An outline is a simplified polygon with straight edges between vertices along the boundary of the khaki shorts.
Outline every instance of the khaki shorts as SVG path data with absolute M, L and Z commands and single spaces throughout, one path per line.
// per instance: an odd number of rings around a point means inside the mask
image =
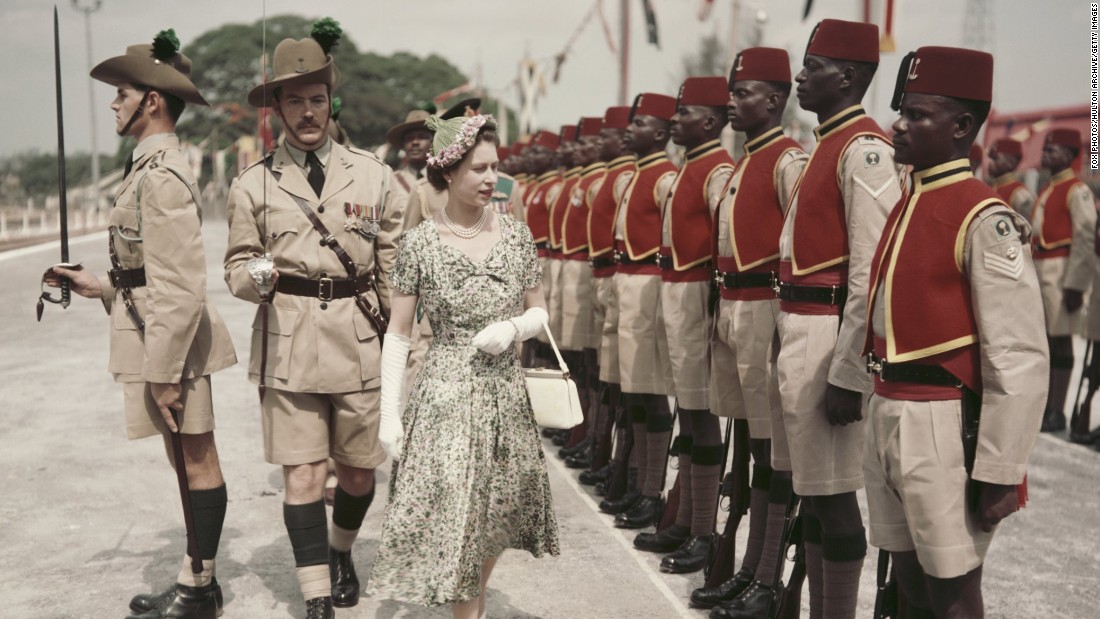
M 600 369 L 599 380 L 610 383 L 620 383 L 620 377 L 618 345 L 619 308 L 613 276 L 598 278 L 593 278 L 593 287 L 595 294 L 595 312 L 599 319 L 598 325 L 600 337 L 598 351 L 598 357 Z
M 710 282 L 661 282 L 661 306 L 668 344 L 668 351 L 677 403 L 680 408 L 695 410 L 705 410 L 710 408 L 710 324 L 708 308 Z
M 794 492 L 803 496 L 833 495 L 857 490 L 863 486 L 862 463 L 863 459 L 865 422 L 861 421 L 843 426 L 830 426 L 825 413 L 825 393 L 830 365 L 837 339 L 839 316 L 810 316 L 780 312 L 777 322 L 781 345 L 777 361 L 778 381 L 783 418 L 783 431 L 788 454 L 774 453 L 775 446 L 773 442 L 773 461 L 780 470 L 792 470 Z M 782 462 L 781 455 L 787 455 L 789 462 Z
M 967 475 L 964 466 L 961 438 L 961 404 L 959 400 L 937 401 L 908 401 L 888 399 L 875 395 L 870 399 L 869 426 L 866 436 L 867 457 L 864 464 L 869 524 L 869 542 L 875 546 L 893 552 L 915 551 L 924 571 L 935 578 L 954 578 L 965 574 L 982 564 L 994 533 L 985 533 L 967 511 L 966 496 Z
M 544 286 L 548 282 L 550 286 L 548 297 L 549 326 L 551 332 L 560 348 L 562 336 L 562 313 L 563 309 L 562 302 L 562 260 L 556 259 L 549 259 L 544 271 Z
M 771 381 L 774 374 L 771 352 L 778 306 L 778 300 L 747 300 L 720 300 L 711 351 L 711 383 L 714 402 L 711 409 L 716 415 L 747 420 L 751 439 L 770 439 L 772 435 L 772 416 L 782 417 L 778 397 L 773 397 Z
M 124 408 L 127 436 L 131 440 L 168 433 L 168 428 L 153 397 L 148 382 L 123 382 Z M 203 434 L 215 430 L 210 376 L 202 376 L 192 379 L 183 379 L 181 401 L 185 409 L 176 415 L 181 420 L 180 429 L 183 434 Z
M 1051 258 L 1034 261 L 1040 286 L 1044 309 L 1046 327 L 1048 336 L 1065 336 L 1079 334 L 1082 329 L 1083 308 L 1071 314 L 1067 312 L 1063 304 L 1063 289 L 1062 282 L 1067 264 L 1069 258 Z
M 325 394 L 290 392 L 268 387 L 261 403 L 266 462 L 281 465 L 297 465 L 322 461 L 329 457 L 343 464 L 360 468 L 373 469 L 385 462 L 386 456 L 378 439 L 380 404 L 378 388 L 339 394 Z
M 593 348 L 592 343 L 593 309 L 592 305 L 591 268 L 586 261 L 562 260 L 560 270 L 559 287 L 562 291 L 561 302 L 561 338 L 559 344 L 564 350 L 580 351 L 586 348 Z
M 667 341 L 660 305 L 660 293 L 661 279 L 659 275 L 640 275 L 616 273 L 613 277 L 619 304 L 618 338 L 621 387 L 624 393 L 667 395 L 671 393 L 672 379 L 668 363 Z

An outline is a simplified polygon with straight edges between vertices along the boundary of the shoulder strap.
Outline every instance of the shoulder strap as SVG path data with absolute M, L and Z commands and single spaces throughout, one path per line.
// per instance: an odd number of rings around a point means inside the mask
M 349 278 L 357 278 L 357 271 L 354 262 L 323 223 L 316 215 L 308 203 L 298 196 L 285 192 L 293 199 L 322 238 L 322 242 L 334 252 L 347 272 Z M 269 157 L 265 159 L 265 166 L 278 182 L 281 178 L 281 172 L 276 172 L 273 168 L 273 158 Z

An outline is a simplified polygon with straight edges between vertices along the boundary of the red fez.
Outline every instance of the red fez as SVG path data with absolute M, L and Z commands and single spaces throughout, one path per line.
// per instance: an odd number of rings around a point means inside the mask
M 873 63 L 879 63 L 879 40 L 878 27 L 874 24 L 831 19 L 824 19 L 816 25 L 808 43 L 806 54 L 842 60 Z
M 678 105 L 725 106 L 729 100 L 729 91 L 727 79 L 721 76 L 710 76 L 706 77 L 688 77 L 681 86 L 678 97 Z
M 671 120 L 672 116 L 676 114 L 676 99 L 666 95 L 651 93 L 643 93 L 636 96 L 632 107 L 631 118 L 638 116 L 651 116 L 665 120 Z
M 747 48 L 739 53 L 734 62 L 730 77 L 730 84 L 739 80 L 749 80 L 791 83 L 790 61 L 788 54 L 784 49 L 761 47 Z
M 559 147 L 560 139 L 557 134 L 544 130 L 540 130 L 534 137 L 531 142 L 531 146 L 539 146 L 551 150 L 555 150 Z
M 599 117 L 582 117 L 578 126 L 579 130 L 578 137 L 591 136 L 598 136 L 603 126 L 603 119 Z
M 627 106 L 614 106 L 608 108 L 603 119 L 603 127 L 611 129 L 625 129 L 629 124 L 631 108 Z
M 1022 145 L 1020 141 L 1010 138 L 1000 138 L 993 143 L 991 150 L 996 150 L 998 153 L 1005 154 L 1019 158 L 1023 157 L 1022 149 Z
M 502 161 L 511 156 L 511 149 L 505 146 L 498 146 L 496 149 L 499 161 Z
M 992 101 L 993 56 L 984 52 L 960 48 L 930 46 L 921 48 L 903 58 L 899 71 L 892 105 L 896 111 L 900 103 L 901 95 L 905 93 L 917 93 L 988 102 Z
M 572 142 L 576 142 L 577 132 L 577 125 L 562 125 L 559 135 L 561 143 Z
M 1056 128 L 1051 130 L 1046 134 L 1045 143 L 1060 145 L 1078 151 L 1082 148 L 1081 139 L 1079 131 L 1075 129 L 1065 128 Z

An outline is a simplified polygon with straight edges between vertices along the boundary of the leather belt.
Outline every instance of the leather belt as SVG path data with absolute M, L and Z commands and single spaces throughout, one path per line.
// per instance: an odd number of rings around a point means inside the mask
M 631 259 L 627 253 L 615 250 L 614 255 L 615 264 L 624 265 L 654 265 L 659 266 L 659 254 L 652 254 L 644 258 L 638 259 L 637 260 Z
M 868 354 L 867 363 L 867 372 L 877 376 L 882 382 L 902 382 L 933 386 L 962 387 L 961 381 L 948 371 L 939 366 L 908 363 L 892 364 L 883 359 L 878 358 L 873 352 Z
M 125 288 L 129 289 L 142 287 L 146 286 L 146 275 L 143 267 L 131 269 L 112 269 L 108 271 L 108 277 L 113 287 L 118 288 Z
M 671 255 L 666 256 L 659 253 L 656 256 L 656 261 L 658 266 L 663 270 L 670 270 L 674 268 L 673 259 Z
M 762 288 L 775 288 L 777 279 L 777 273 L 773 272 L 745 273 L 725 273 L 715 270 L 714 280 L 716 284 L 725 289 Z
M 317 279 L 312 279 L 280 274 L 276 284 L 276 292 L 295 296 L 314 297 L 322 301 L 352 297 L 359 293 L 368 290 L 371 274 L 366 274 L 355 279 L 347 278 L 336 278 L 324 277 Z
M 613 252 L 612 254 L 596 256 L 596 257 L 589 256 L 589 263 L 592 269 L 599 269 L 612 267 L 616 265 L 616 259 Z
M 796 285 L 781 282 L 778 287 L 777 296 L 780 300 L 795 302 L 818 303 L 837 306 L 844 306 L 848 293 L 848 286 L 843 284 L 825 287 Z
M 543 241 L 541 242 L 537 242 L 535 243 L 536 249 L 541 250 L 545 250 L 549 248 L 548 243 L 549 242 Z

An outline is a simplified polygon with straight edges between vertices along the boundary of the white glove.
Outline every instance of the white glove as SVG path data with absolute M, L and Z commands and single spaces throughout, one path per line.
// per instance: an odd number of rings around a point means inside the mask
M 401 421 L 402 409 L 401 397 L 404 387 L 406 368 L 411 342 L 408 337 L 396 334 L 387 334 L 384 339 L 381 361 L 380 424 L 378 434 L 380 443 L 388 456 L 392 459 L 400 459 L 403 445 L 404 432 Z
M 548 321 L 548 314 L 542 307 L 532 307 L 525 311 L 523 315 L 488 325 L 473 337 L 471 344 L 483 352 L 493 355 L 499 355 L 510 347 L 517 341 L 524 341 L 533 337 L 543 329 L 543 325 Z

